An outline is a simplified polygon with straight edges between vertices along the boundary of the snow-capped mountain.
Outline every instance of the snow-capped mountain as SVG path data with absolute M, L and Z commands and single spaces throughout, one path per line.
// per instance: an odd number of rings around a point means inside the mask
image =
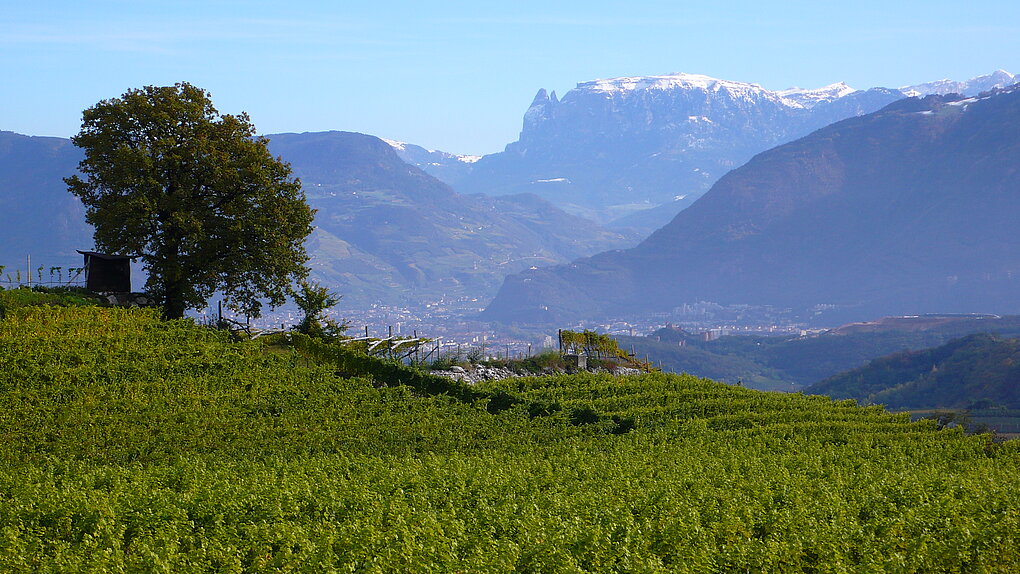
M 496 194 L 532 192 L 575 214 L 648 232 L 660 226 L 706 191 L 719 177 L 764 150 L 806 134 L 835 121 L 873 111 L 903 96 L 899 91 L 883 89 L 857 90 L 840 83 L 817 89 L 773 91 L 756 84 L 723 80 L 695 74 L 673 74 L 664 76 L 630 77 L 582 82 L 560 98 L 541 89 L 526 113 L 519 141 L 509 144 L 504 152 L 483 157 L 457 187 L 462 191 Z
M 837 121 L 875 111 L 906 95 L 901 89 L 875 88 L 859 91 L 842 82 L 815 89 L 770 90 L 756 84 L 717 79 L 704 75 L 680 73 L 660 76 L 623 77 L 582 82 L 561 97 L 540 89 L 525 115 L 519 140 L 508 145 L 504 152 L 488 155 L 473 164 L 465 178 L 454 184 L 460 191 L 494 194 L 532 192 L 573 213 L 605 223 L 650 233 L 702 195 L 718 178 L 762 151 L 798 138 Z M 1000 72 L 954 85 L 965 93 L 1013 83 L 1014 75 Z M 950 89 L 946 84 L 910 87 L 920 95 L 926 90 Z
M 945 79 L 913 86 L 907 86 L 899 89 L 907 96 L 924 96 L 933 94 L 942 95 L 954 93 L 969 96 L 974 96 L 982 92 L 1011 85 L 1020 81 L 1020 77 L 1003 70 L 998 70 L 990 74 L 981 76 L 965 81 L 956 81 Z
M 659 76 L 629 77 L 610 79 L 602 79 L 578 84 L 577 89 L 613 94 L 640 91 L 651 91 L 696 90 L 708 93 L 718 93 L 723 92 L 735 99 L 743 99 L 752 103 L 762 97 L 777 99 L 787 106 L 795 108 L 810 108 L 817 104 L 838 99 L 858 91 L 842 82 L 811 90 L 796 88 L 775 92 L 767 90 L 756 84 L 724 80 L 697 74 L 678 73 L 673 75 Z
M 807 90 L 799 88 L 791 88 L 776 93 L 792 107 L 811 108 L 818 104 L 833 101 L 847 96 L 858 91 L 843 82 L 840 82 L 820 88 L 811 90 Z
M 437 150 L 433 150 L 405 142 L 381 138 L 385 142 L 390 145 L 401 159 L 450 185 L 455 185 L 469 173 L 472 164 L 482 157 L 477 155 L 459 155 Z

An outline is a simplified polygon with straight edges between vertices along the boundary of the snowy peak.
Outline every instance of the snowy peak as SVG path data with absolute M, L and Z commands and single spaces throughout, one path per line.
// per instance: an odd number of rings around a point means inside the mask
M 668 74 L 670 75 L 624 77 L 594 80 L 578 83 L 574 91 L 615 96 L 643 92 L 666 91 L 699 91 L 711 93 L 726 92 L 735 97 L 747 97 L 775 99 L 792 108 L 810 108 L 816 105 L 841 99 L 859 91 L 841 81 L 816 89 L 791 88 L 779 91 L 768 90 L 757 84 L 717 79 L 707 75 L 683 73 Z M 976 77 L 966 81 L 942 80 L 898 88 L 906 96 L 944 95 L 951 93 L 973 96 L 982 92 L 1011 85 L 1020 81 L 1020 77 L 1003 70 L 998 70 L 990 74 Z M 558 103 L 554 96 L 550 99 L 545 90 L 541 90 L 531 106 L 543 108 Z
M 457 161 L 470 164 L 479 160 L 483 156 L 477 155 L 464 155 L 454 154 L 438 150 L 428 149 L 412 144 L 405 142 L 383 138 L 379 138 L 390 146 L 406 161 L 405 154 L 415 154 L 431 156 L 440 159 Z M 416 162 L 407 162 L 413 164 Z
M 460 155 L 426 148 L 405 142 L 380 138 L 393 149 L 404 162 L 414 166 L 450 185 L 454 185 L 466 176 L 474 163 L 482 157 L 478 155 Z
M 504 152 L 488 156 L 477 162 L 459 190 L 469 193 L 536 193 L 568 210 L 602 222 L 618 221 L 658 206 L 667 206 L 640 231 L 649 233 L 677 212 L 675 196 L 686 196 L 685 202 L 691 203 L 719 177 L 770 147 L 801 137 L 830 123 L 874 111 L 904 96 L 897 91 L 864 92 L 840 82 L 816 89 L 793 88 L 779 93 L 754 83 L 724 80 L 701 74 L 677 73 L 665 75 L 619 77 L 582 82 L 559 98 L 544 89 L 537 91 L 525 115 L 519 140 L 508 144 Z
M 798 88 L 792 88 L 777 92 L 780 97 L 792 105 L 807 108 L 809 108 L 820 103 L 827 102 L 839 99 L 858 91 L 843 82 L 839 82 L 821 88 L 809 90 Z
M 392 140 L 384 138 L 379 138 L 383 141 L 392 147 L 396 151 L 405 151 L 408 144 L 405 142 Z M 431 152 L 435 150 L 425 150 Z
M 576 89 L 610 94 L 622 92 L 684 90 L 699 90 L 713 92 L 723 90 L 734 92 L 767 92 L 761 85 L 723 80 L 703 75 L 682 73 L 670 74 L 671 75 L 626 77 L 607 79 L 599 79 L 591 81 L 578 83 Z
M 718 180 L 711 190 L 633 249 L 599 254 L 564 266 L 534 270 L 507 277 L 502 289 L 484 313 L 485 319 L 518 322 L 529 316 L 561 324 L 622 314 L 667 312 L 686 301 L 715 300 L 818 310 L 817 303 L 837 304 L 845 321 L 893 313 L 933 311 L 1017 313 L 1020 309 L 1016 269 L 1020 269 L 1020 236 L 1015 231 L 1020 195 L 1004 192 L 1020 189 L 1020 134 L 1014 123 L 1020 113 L 1019 86 L 974 97 L 946 96 L 903 99 L 899 93 L 875 93 L 901 99 L 862 119 L 846 119 L 805 135 L 807 124 L 797 134 L 774 121 L 771 132 L 746 130 L 748 125 L 766 125 L 752 114 L 743 115 L 731 133 L 741 136 L 778 133 L 791 142 L 760 153 Z M 683 170 L 673 169 L 665 178 L 674 194 L 697 190 L 682 179 Z M 585 171 L 561 168 L 547 173 L 570 178 L 575 187 Z M 631 180 L 619 196 L 628 201 L 638 200 L 639 182 Z M 602 152 L 589 164 L 588 173 L 610 158 L 609 152 Z M 650 149 L 652 145 L 631 137 L 626 149 Z M 629 173 L 612 168 L 605 181 L 614 182 Z M 770 141 L 763 137 L 751 142 L 761 151 Z M 873 248 L 882 245 L 884 261 L 876 261 Z M 728 119 L 721 114 L 712 120 L 720 126 Z M 797 111 L 815 113 L 832 105 Z M 910 265 L 887 265 L 885 261 L 905 261 Z M 689 170 L 697 164 L 672 162 Z M 913 117 L 927 108 L 935 112 Z M 787 126 L 791 117 L 777 118 Z
M 835 122 L 876 111 L 906 96 L 898 89 L 873 87 L 859 90 L 841 81 L 821 87 L 772 90 L 751 82 L 725 80 L 701 74 L 677 73 L 663 75 L 629 76 L 583 81 L 559 97 L 545 89 L 537 90 L 525 114 L 519 140 L 509 143 L 503 152 L 491 154 L 471 165 L 470 173 L 454 187 L 463 192 L 499 194 L 536 193 L 571 212 L 603 222 L 638 226 L 628 217 L 666 205 L 655 225 L 664 224 L 676 211 L 670 212 L 676 195 L 686 195 L 688 204 L 702 194 L 720 177 L 765 150 L 796 139 Z M 984 78 L 994 84 L 1012 80 L 1014 75 L 999 71 Z M 651 232 L 655 227 L 642 227 L 641 232 Z
M 973 96 L 986 91 L 1011 85 L 1020 81 L 1020 77 L 1003 70 L 998 70 L 993 73 L 977 77 L 964 81 L 956 81 L 944 79 L 912 86 L 906 86 L 899 89 L 907 96 L 944 95 L 954 93 L 969 96 Z
M 668 75 L 626 77 L 594 80 L 577 84 L 576 91 L 605 94 L 611 96 L 624 95 L 642 92 L 667 91 L 700 91 L 712 94 L 723 92 L 734 98 L 753 99 L 770 99 L 790 108 L 810 108 L 818 104 L 836 100 L 858 91 L 845 83 L 841 82 L 815 89 L 793 88 L 781 91 L 769 90 L 758 84 L 723 80 L 700 74 L 677 73 Z M 537 106 L 544 93 L 543 89 L 532 105 Z

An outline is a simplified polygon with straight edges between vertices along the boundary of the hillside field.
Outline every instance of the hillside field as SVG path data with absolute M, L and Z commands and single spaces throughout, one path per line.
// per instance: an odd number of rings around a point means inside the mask
M 300 336 L 242 342 L 185 321 L 163 322 L 151 311 L 38 306 L 10 308 L 0 323 L 0 570 L 7 572 L 263 572 L 1012 572 L 1020 569 L 1020 452 L 1015 441 L 1001 443 L 881 410 L 818 396 L 761 392 L 683 375 L 652 374 L 629 377 L 582 375 L 512 379 L 466 387 L 399 366 L 349 354 Z

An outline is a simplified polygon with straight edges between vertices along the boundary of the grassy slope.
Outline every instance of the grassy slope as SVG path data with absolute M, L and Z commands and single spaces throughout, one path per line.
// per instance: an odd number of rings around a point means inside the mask
M 1020 507 L 1017 448 L 908 421 L 906 417 L 817 397 L 756 392 L 691 377 L 658 374 L 622 379 L 593 375 L 510 380 L 481 386 L 459 397 L 352 373 L 327 353 L 234 342 L 184 322 L 163 323 L 146 311 L 42 308 L 13 310 L 0 326 L 0 569 L 7 571 L 263 571 L 276 570 L 390 572 L 452 571 L 507 572 L 903 571 L 1008 571 L 1019 567 Z M 403 370 L 386 376 L 416 381 Z

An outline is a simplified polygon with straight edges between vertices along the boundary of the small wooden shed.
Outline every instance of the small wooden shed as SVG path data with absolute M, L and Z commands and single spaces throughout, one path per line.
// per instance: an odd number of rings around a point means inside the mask
M 123 255 L 114 255 L 78 250 L 84 257 L 84 263 L 86 286 L 89 290 L 104 293 L 127 293 L 131 292 L 130 262 L 132 257 Z

